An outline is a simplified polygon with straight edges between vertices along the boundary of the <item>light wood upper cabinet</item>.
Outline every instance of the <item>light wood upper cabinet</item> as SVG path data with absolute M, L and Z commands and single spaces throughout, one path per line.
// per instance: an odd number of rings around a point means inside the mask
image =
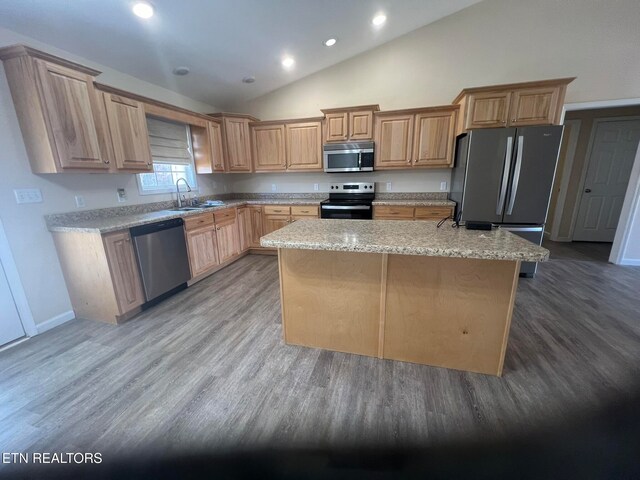
M 379 110 L 379 105 L 363 105 L 365 106 L 326 109 L 321 110 L 325 115 L 324 124 L 325 134 L 324 141 L 329 143 L 332 142 L 361 141 L 372 140 L 374 131 L 374 113 Z
M 413 162 L 414 166 L 436 167 L 444 168 L 451 167 L 453 163 L 453 156 L 455 137 L 455 127 L 456 123 L 457 107 L 453 107 L 442 111 L 436 110 L 416 114 L 413 153 Z
M 143 103 L 117 95 L 105 92 L 103 94 L 114 153 L 115 160 L 117 169 L 133 172 L 145 172 L 153 170 L 153 165 L 149 143 L 147 127 Z
M 320 121 L 311 121 L 313 122 L 291 123 L 285 124 L 286 138 L 287 162 L 287 170 L 312 171 L 323 171 L 322 156 L 322 125 Z
M 251 165 L 251 156 L 249 126 L 249 119 L 245 118 L 225 117 L 223 122 L 224 128 L 224 135 L 226 146 L 226 162 L 229 172 L 250 172 L 252 168 Z
M 133 248 L 129 231 L 122 231 L 109 234 L 103 236 L 104 246 L 119 309 L 119 314 L 124 314 L 140 306 L 145 300 L 139 271 Z
M 213 224 L 200 228 L 185 232 L 192 278 L 201 275 L 219 264 L 216 228 Z
M 485 92 L 470 94 L 468 98 L 468 108 L 469 110 L 467 122 L 467 129 L 478 128 L 484 128 L 503 127 L 507 125 L 510 104 L 511 92 L 508 91 L 504 92 Z
M 281 171 L 286 169 L 285 127 L 284 124 L 269 124 L 265 125 L 253 124 L 250 127 L 252 142 L 252 154 L 255 172 L 266 171 Z
M 558 107 L 558 97 L 560 94 L 559 88 L 555 87 L 541 87 L 537 88 L 532 88 L 516 90 L 513 93 L 511 99 L 510 126 L 517 126 L 536 125 L 545 124 L 553 124 L 555 119 Z
M 375 142 L 376 146 L 375 155 L 375 169 L 404 168 L 409 168 L 412 162 L 412 145 L 414 125 L 414 114 L 382 114 L 376 114 L 375 125 Z
M 550 124 L 559 124 L 567 85 L 576 78 L 562 78 L 556 79 L 464 89 L 454 100 L 454 104 L 460 105 L 460 112 L 456 130 L 458 134 L 468 129 Z
M 211 154 L 213 169 L 214 172 L 225 172 L 222 132 L 222 125 L 218 122 L 208 122 L 208 126 L 211 145 Z
M 325 142 L 335 142 L 346 141 L 348 138 L 348 123 L 349 121 L 347 112 L 340 112 L 338 113 L 330 113 L 325 116 L 325 127 L 326 131 L 325 138 Z

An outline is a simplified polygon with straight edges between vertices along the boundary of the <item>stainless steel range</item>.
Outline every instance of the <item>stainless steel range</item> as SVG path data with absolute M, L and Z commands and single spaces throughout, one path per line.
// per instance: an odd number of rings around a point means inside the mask
M 375 183 L 351 182 L 353 183 L 336 183 L 330 184 L 329 195 L 329 199 L 325 200 L 321 203 L 321 218 L 346 219 L 372 219 L 372 204 L 375 194 Z

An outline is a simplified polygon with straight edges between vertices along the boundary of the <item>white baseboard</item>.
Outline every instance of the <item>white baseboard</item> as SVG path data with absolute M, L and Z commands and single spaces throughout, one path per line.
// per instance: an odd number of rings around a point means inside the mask
M 622 259 L 620 263 L 620 265 L 629 266 L 640 266 L 640 259 Z
M 37 325 L 38 335 L 52 329 L 62 324 L 75 318 L 75 313 L 71 310 L 58 315 L 53 317 Z

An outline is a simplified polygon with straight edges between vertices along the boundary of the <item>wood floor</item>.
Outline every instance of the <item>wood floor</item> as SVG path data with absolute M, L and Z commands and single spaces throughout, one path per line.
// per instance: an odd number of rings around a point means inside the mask
M 640 268 L 606 264 L 607 246 L 588 244 L 549 244 L 553 260 L 541 265 L 535 279 L 521 279 L 502 378 L 286 345 L 282 344 L 277 266 L 276 257 L 250 255 L 119 327 L 78 319 L 0 353 L 0 451 L 99 451 L 108 459 L 111 455 L 203 449 L 267 446 L 321 446 L 423 443 L 516 433 L 554 422 L 568 422 L 577 412 L 606 404 L 638 387 L 640 368 Z

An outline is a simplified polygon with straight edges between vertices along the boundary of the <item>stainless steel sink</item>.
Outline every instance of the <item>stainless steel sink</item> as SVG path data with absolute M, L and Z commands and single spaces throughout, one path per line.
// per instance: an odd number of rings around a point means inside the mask
M 169 209 L 172 211 L 199 211 L 204 209 L 200 207 L 181 207 L 179 208 L 175 208 Z

